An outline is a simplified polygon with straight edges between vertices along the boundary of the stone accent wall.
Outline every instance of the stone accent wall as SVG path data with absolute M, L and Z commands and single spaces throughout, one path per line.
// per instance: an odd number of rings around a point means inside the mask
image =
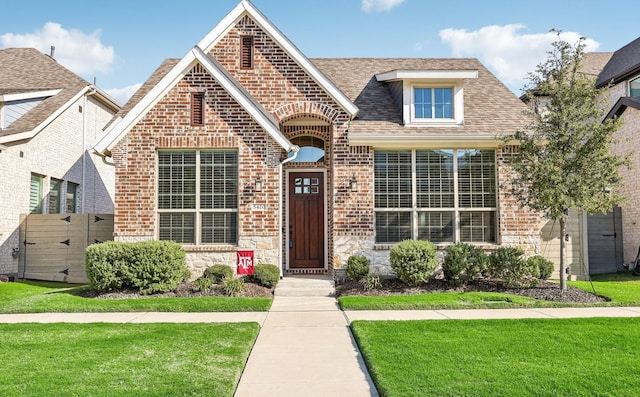
M 102 135 L 102 128 L 113 117 L 113 112 L 92 97 L 88 96 L 85 103 L 84 97 L 72 104 L 57 118 L 42 131 L 30 140 L 17 144 L 11 144 L 0 153 L 0 248 L 0 274 L 13 274 L 18 272 L 18 259 L 11 256 L 13 248 L 21 248 L 18 233 L 20 222 L 20 214 L 29 214 L 29 201 L 31 172 L 44 176 L 43 187 L 43 206 L 45 212 L 49 212 L 47 199 L 51 178 L 63 180 L 61 199 L 66 196 L 66 188 L 68 181 L 77 184 L 77 212 L 106 213 L 113 213 L 114 181 L 114 167 L 102 161 L 100 157 L 90 153 L 90 148 Z

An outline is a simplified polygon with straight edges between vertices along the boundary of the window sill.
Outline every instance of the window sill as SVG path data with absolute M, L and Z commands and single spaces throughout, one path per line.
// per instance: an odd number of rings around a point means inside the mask
M 184 244 L 182 246 L 185 252 L 224 252 L 237 251 L 238 249 L 237 245 L 224 244 L 200 245 Z
M 404 125 L 407 127 L 464 127 L 464 122 L 459 122 L 454 119 L 448 119 L 446 120 L 412 120 L 408 123 Z

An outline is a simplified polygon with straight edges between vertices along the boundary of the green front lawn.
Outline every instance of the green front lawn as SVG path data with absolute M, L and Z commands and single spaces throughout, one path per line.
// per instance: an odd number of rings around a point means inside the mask
M 412 295 L 369 296 L 343 296 L 338 299 L 342 310 L 431 310 L 454 309 L 517 308 L 563 307 L 574 306 L 640 306 L 640 277 L 634 277 L 630 272 L 593 276 L 593 286 L 597 294 L 605 297 L 610 301 L 597 304 L 572 304 L 538 300 L 510 294 L 482 292 L 466 292 L 436 293 Z M 593 292 L 591 285 L 588 281 L 570 281 L 567 285 Z
M 191 298 L 170 298 L 148 297 L 136 299 L 106 299 L 86 298 L 79 295 L 87 288 L 83 286 L 49 282 L 35 282 L 0 283 L 0 313 L 70 312 L 137 312 L 148 311 L 171 312 L 227 312 L 268 311 L 272 300 L 268 298 L 195 297 Z
M 231 324 L 103 324 L 0 324 L 3 347 L 0 351 L 0 395 L 8 396 L 232 396 L 259 330 L 258 323 Z
M 635 396 L 640 389 L 640 350 L 637 345 L 640 338 L 640 318 L 557 319 L 438 321 L 356 321 L 350 326 L 381 396 Z

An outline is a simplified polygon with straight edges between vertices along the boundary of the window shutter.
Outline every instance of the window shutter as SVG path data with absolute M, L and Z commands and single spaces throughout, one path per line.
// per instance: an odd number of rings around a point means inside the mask
M 203 125 L 204 117 L 204 93 L 200 92 L 192 93 L 191 104 L 191 124 L 197 126 Z
M 253 36 L 241 36 L 241 69 L 253 69 L 253 50 L 254 40 Z

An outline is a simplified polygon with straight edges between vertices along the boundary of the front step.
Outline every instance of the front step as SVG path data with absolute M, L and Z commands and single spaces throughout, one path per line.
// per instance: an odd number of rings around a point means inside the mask
M 335 296 L 335 283 L 333 279 L 325 275 L 297 275 L 293 276 L 289 275 L 282 278 L 277 285 L 273 295 L 278 296 L 320 296 L 324 297 L 331 296 Z

